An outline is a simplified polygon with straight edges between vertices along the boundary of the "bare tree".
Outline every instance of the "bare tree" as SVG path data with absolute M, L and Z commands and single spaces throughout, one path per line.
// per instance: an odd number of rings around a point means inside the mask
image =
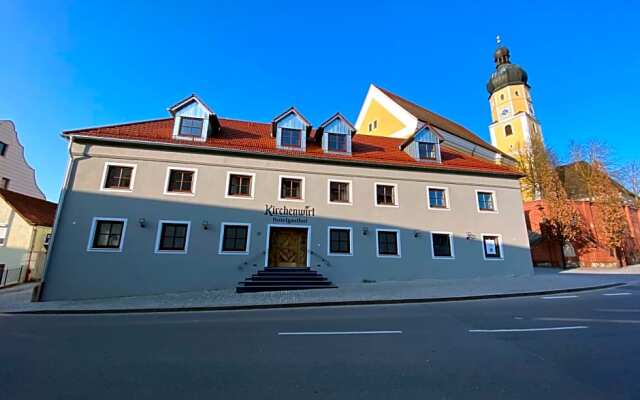
M 623 168 L 621 173 L 622 181 L 626 187 L 634 196 L 633 203 L 636 208 L 640 208 L 640 160 L 636 160 L 631 162 L 624 167 Z

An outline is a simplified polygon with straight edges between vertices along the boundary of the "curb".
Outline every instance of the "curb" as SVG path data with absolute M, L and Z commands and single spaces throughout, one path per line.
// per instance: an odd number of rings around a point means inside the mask
M 153 308 L 112 309 L 84 310 L 79 309 L 63 310 L 39 310 L 17 311 L 0 311 L 1 314 L 22 315 L 26 314 L 47 315 L 88 314 L 115 314 L 148 313 L 191 312 L 214 311 L 260 310 L 265 309 L 300 308 L 313 307 L 343 306 L 362 305 L 381 305 L 404 304 L 434 303 L 445 302 L 523 297 L 578 292 L 612 288 L 626 285 L 626 283 L 613 283 L 593 286 L 528 292 L 462 296 L 431 298 L 410 298 L 406 299 L 334 301 L 279 304 L 236 305 L 226 306 L 199 306 L 187 307 Z

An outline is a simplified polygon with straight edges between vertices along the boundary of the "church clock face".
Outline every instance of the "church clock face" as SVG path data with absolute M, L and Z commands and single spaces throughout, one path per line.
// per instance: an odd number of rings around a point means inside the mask
M 511 116 L 511 110 L 509 107 L 505 107 L 501 109 L 500 114 L 500 118 L 501 120 L 507 118 Z

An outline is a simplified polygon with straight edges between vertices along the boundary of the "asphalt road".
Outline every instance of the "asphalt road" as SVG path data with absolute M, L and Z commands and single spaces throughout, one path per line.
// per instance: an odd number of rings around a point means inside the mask
M 640 283 L 618 288 L 567 295 L 443 303 L 222 312 L 48 316 L 0 316 L 0 399 L 279 399 L 608 399 L 640 399 Z

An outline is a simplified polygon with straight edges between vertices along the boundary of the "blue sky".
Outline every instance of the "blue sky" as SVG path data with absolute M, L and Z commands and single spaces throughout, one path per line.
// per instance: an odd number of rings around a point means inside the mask
M 166 107 L 195 91 L 221 116 L 266 121 L 294 104 L 315 124 L 339 110 L 354 122 L 369 84 L 375 83 L 460 123 L 488 140 L 489 108 L 485 84 L 494 67 L 492 57 L 497 33 L 512 52 L 512 60 L 528 70 L 534 103 L 548 144 L 563 158 L 571 142 L 604 137 L 620 163 L 640 158 L 636 143 L 640 131 L 635 120 L 640 110 L 640 44 L 639 3 L 634 1 L 536 2 L 476 2 L 472 1 L 370 2 L 327 1 L 315 2 L 170 1 L 118 2 L 78 1 L 0 1 L 0 119 L 14 119 L 29 162 L 36 170 L 38 182 L 50 200 L 57 200 L 67 160 L 66 146 L 59 133 L 66 129 L 167 116 Z

